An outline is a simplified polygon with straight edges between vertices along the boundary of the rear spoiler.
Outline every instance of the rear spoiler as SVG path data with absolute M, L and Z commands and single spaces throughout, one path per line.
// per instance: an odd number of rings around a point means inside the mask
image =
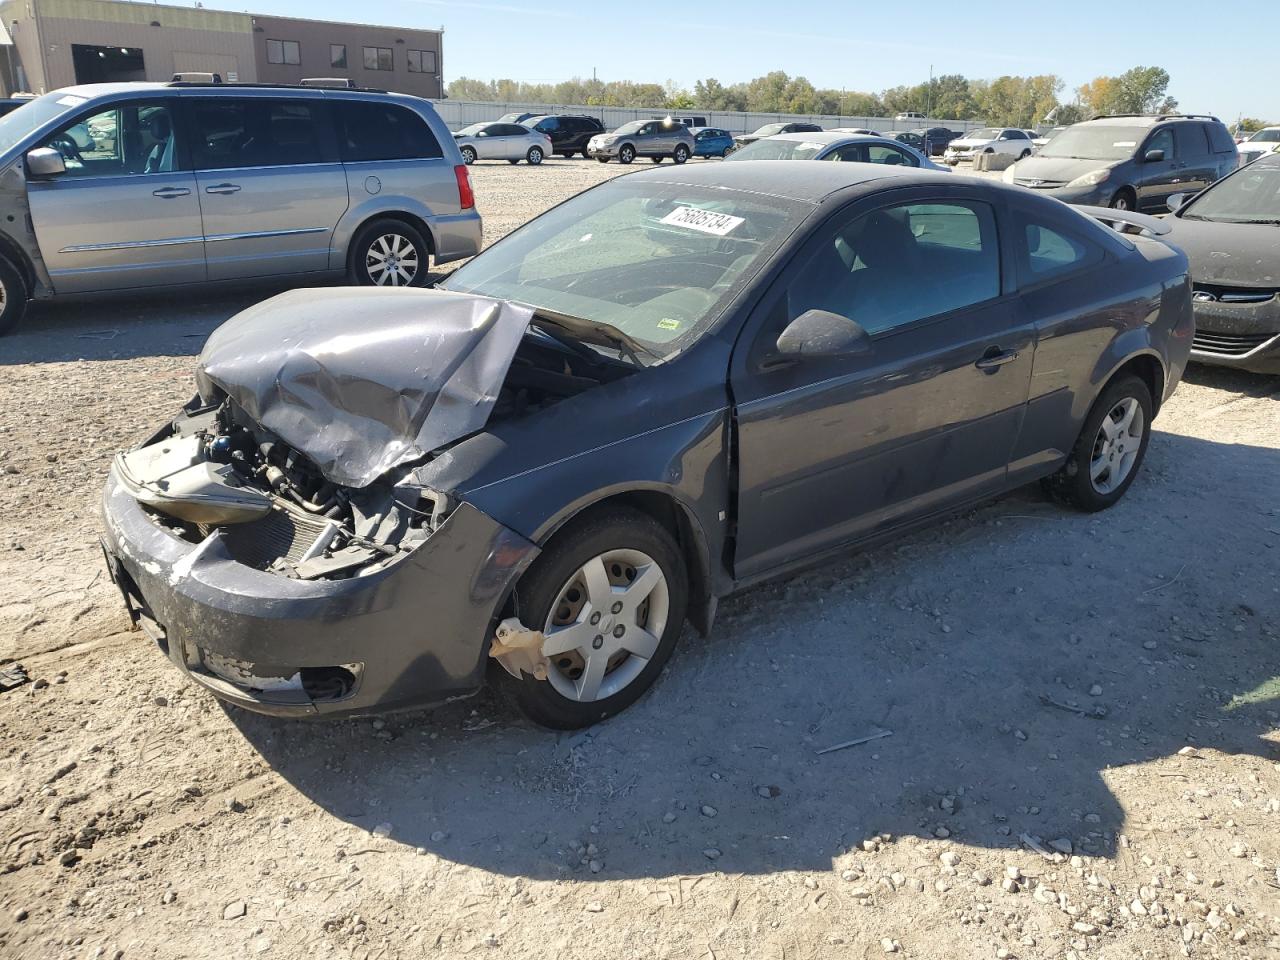
M 1120 233 L 1148 234 L 1152 236 L 1164 236 L 1172 233 L 1172 227 L 1164 220 L 1137 212 L 1092 206 L 1076 206 L 1075 209 L 1088 216 L 1098 220 Z

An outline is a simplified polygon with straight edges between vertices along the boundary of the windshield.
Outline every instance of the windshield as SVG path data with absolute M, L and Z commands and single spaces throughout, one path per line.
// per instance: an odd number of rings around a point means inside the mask
M 1244 223 L 1251 222 L 1280 223 L 1280 165 L 1262 160 L 1223 180 L 1197 197 L 1178 213 L 1182 218 Z
M 963 139 L 976 140 L 993 140 L 998 139 L 1002 131 L 996 128 L 981 128 L 976 130 L 968 132 L 963 135 Z
M 770 257 L 813 207 L 805 203 L 728 190 L 622 178 L 600 186 L 568 200 L 514 232 L 455 272 L 442 285 L 445 289 L 516 301 L 542 310 L 612 325 L 657 355 L 668 357 L 700 337 L 710 326 L 739 283 Z
M 775 135 L 783 131 L 787 124 L 779 122 L 775 123 L 766 124 L 755 130 L 752 136 L 765 137 Z
M 828 144 L 820 142 L 776 139 L 763 139 L 741 148 L 728 156 L 725 161 L 760 160 L 802 160 L 815 159 L 820 152 L 827 148 Z
M 1068 128 L 1052 138 L 1037 154 L 1041 157 L 1116 161 L 1132 157 L 1139 143 L 1143 141 L 1149 132 L 1148 128 L 1107 125 L 1079 125 Z
M 617 128 L 613 133 L 625 135 L 637 133 L 646 121 L 632 121 Z
M 1274 129 L 1266 129 L 1258 131 L 1249 138 L 1249 142 L 1280 142 L 1280 128 Z
M 0 154 L 9 151 L 35 130 L 59 116 L 87 102 L 85 98 L 72 95 L 62 92 L 54 92 L 30 101 L 0 118 Z

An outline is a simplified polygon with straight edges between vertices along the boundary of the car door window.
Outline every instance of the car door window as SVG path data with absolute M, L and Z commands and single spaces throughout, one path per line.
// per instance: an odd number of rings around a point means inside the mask
M 179 169 L 176 140 L 170 106 L 163 103 L 129 102 L 82 117 L 48 137 L 41 145 L 57 150 L 63 158 L 66 177 L 109 177 L 153 173 L 168 173 Z
M 1179 158 L 1186 160 L 1206 158 L 1211 152 L 1208 140 L 1203 126 L 1196 123 L 1182 123 L 1176 127 L 1176 141 Z
M 418 159 L 435 159 L 444 156 L 439 142 L 423 119 L 407 108 L 391 104 L 361 101 L 339 101 L 334 102 L 334 114 L 342 160 L 349 162 Z
M 848 144 L 835 149 L 822 158 L 823 160 L 851 162 L 865 162 L 867 157 L 867 151 L 865 146 L 861 144 Z
M 1164 160 L 1171 160 L 1174 156 L 1174 139 L 1172 131 L 1167 127 L 1154 133 L 1148 140 L 1144 148 L 1144 153 L 1156 150 L 1164 151 Z
M 835 230 L 789 288 L 789 320 L 810 309 L 825 309 L 857 321 L 872 335 L 886 334 L 922 320 L 941 316 L 1000 296 L 1000 261 L 995 219 L 991 206 L 981 202 L 952 201 L 898 205 L 872 211 Z
M 868 162 L 890 165 L 918 166 L 917 162 L 903 151 L 886 145 L 878 144 L 869 144 L 866 148 Z
M 192 156 L 198 170 L 323 163 L 327 159 L 318 103 L 264 99 L 201 98 L 192 100 Z

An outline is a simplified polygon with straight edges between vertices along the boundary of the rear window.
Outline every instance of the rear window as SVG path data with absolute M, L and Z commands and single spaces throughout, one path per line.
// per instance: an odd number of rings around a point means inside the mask
M 1215 153 L 1231 153 L 1236 152 L 1236 146 L 1230 134 L 1222 123 L 1205 124 L 1211 146 Z
M 394 104 L 362 101 L 339 100 L 334 103 L 337 132 L 343 160 L 350 162 L 415 159 L 435 159 L 443 156 L 441 146 L 425 121 L 411 110 Z

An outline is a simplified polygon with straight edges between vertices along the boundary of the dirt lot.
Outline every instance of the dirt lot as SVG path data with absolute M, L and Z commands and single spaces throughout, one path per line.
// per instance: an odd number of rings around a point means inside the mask
M 43 305 L 0 348 L 0 655 L 21 660 L 38 681 L 0 696 L 0 955 L 18 958 L 281 957 L 746 958 L 1121 958 L 1280 957 L 1280 381 L 1196 368 L 1161 414 L 1142 476 L 1119 507 L 1095 517 L 1062 511 L 1033 488 L 908 539 L 726 601 L 710 639 L 688 634 L 655 691 L 623 716 L 586 733 L 562 737 L 529 727 L 485 696 L 434 713 L 339 723 L 281 723 L 227 709 L 182 679 L 128 623 L 101 569 L 95 507 L 109 458 L 190 395 L 192 358 L 214 326 L 271 290 Z M 489 239 L 617 168 L 578 160 L 532 168 L 482 163 L 473 171 Z M 887 730 L 891 735 L 826 754 L 822 748 Z

